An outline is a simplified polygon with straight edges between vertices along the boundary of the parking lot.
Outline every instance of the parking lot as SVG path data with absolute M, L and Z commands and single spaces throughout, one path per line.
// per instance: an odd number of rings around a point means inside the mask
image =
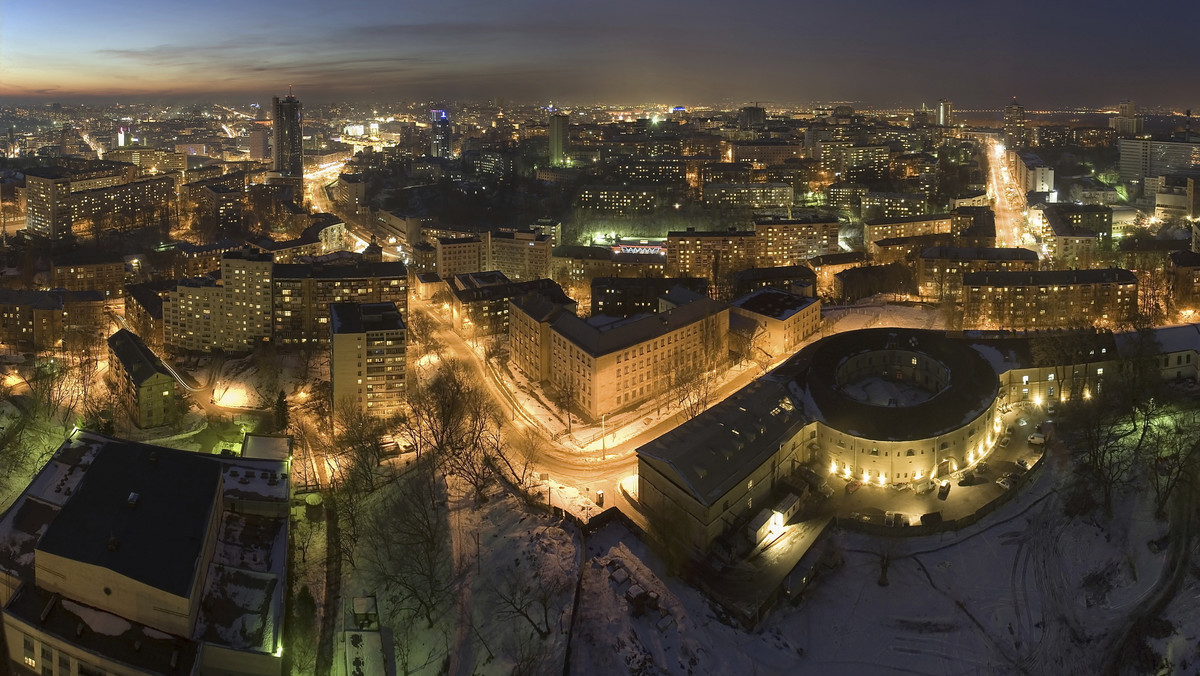
M 1008 445 L 1002 448 L 998 445 L 984 458 L 985 471 L 976 466 L 970 471 L 976 476 L 972 485 L 960 485 L 964 472 L 957 472 L 949 477 L 940 477 L 937 481 L 947 480 L 951 483 L 944 499 L 940 498 L 938 487 L 919 495 L 914 489 L 863 484 L 851 491 L 851 480 L 830 476 L 829 484 L 835 491 L 823 511 L 830 511 L 840 518 L 855 518 L 883 525 L 887 512 L 896 512 L 918 525 L 922 515 L 939 512 L 944 520 L 957 519 L 974 512 L 1007 491 L 995 482 L 1007 473 L 1021 474 L 1025 471 L 1016 464 L 1022 459 L 1030 467 L 1042 459 L 1046 445 L 1029 443 L 1028 436 L 1036 433 L 1039 425 L 1048 432 L 1053 425 L 1043 425 L 1049 417 L 1043 409 L 1030 407 L 1026 410 L 1015 410 L 1003 416 L 1004 425 L 1013 427 Z M 1019 482 L 1012 490 L 1020 490 Z

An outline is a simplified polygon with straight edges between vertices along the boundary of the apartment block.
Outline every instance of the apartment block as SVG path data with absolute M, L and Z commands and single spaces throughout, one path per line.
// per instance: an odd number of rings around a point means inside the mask
M 875 255 L 874 244 L 879 240 L 935 234 L 944 234 L 952 232 L 953 218 L 951 214 L 934 214 L 930 215 L 919 215 L 896 218 L 885 218 L 864 220 L 863 227 L 864 243 L 869 253 Z
M 291 345 L 327 341 L 329 336 L 329 309 L 332 303 L 354 302 L 361 303 L 394 303 L 403 317 L 407 315 L 408 273 L 403 263 L 395 261 L 332 265 L 312 264 L 278 264 L 274 267 L 273 288 L 273 316 L 272 339 L 281 345 Z
M 1053 328 L 1075 328 L 1089 326 L 1114 327 L 1132 320 L 1137 312 L 1137 277 L 1131 272 L 1121 269 L 1059 270 L 1028 272 L 979 272 L 963 275 L 964 326 L 968 328 L 1026 330 Z
M 486 263 L 481 269 L 502 271 L 510 280 L 519 281 L 548 278 L 551 272 L 551 260 L 554 241 L 551 236 L 531 230 L 487 232 L 484 236 L 484 248 L 486 252 Z M 474 272 L 479 270 L 469 270 L 463 269 L 455 272 Z
M 393 302 L 378 303 L 334 303 L 330 305 L 330 365 L 332 396 L 335 407 L 350 406 L 371 416 L 385 418 L 399 413 L 404 401 L 406 362 L 406 328 L 400 311 Z
M 836 217 L 818 214 L 803 218 L 761 218 L 754 221 L 753 232 L 759 241 L 757 265 L 761 267 L 775 267 L 795 265 L 815 256 L 838 253 L 840 224 Z
M 728 356 L 729 308 L 723 304 L 706 298 L 699 298 L 663 312 L 621 319 L 583 320 L 564 307 L 550 308 L 544 300 L 530 300 L 531 296 L 518 296 L 511 299 L 510 344 L 515 346 L 513 364 L 531 380 L 540 383 L 549 390 L 573 392 L 572 409 L 593 421 L 622 408 L 633 407 L 666 393 L 679 375 L 695 368 L 709 368 L 704 359 L 710 356 L 723 362 Z
M 180 405 L 175 396 L 176 381 L 158 356 L 154 354 L 138 336 L 123 328 L 107 339 L 111 381 L 117 388 L 117 400 L 124 409 L 130 420 L 139 427 L 148 428 L 162 426 L 176 419 L 181 411 Z
M 1040 262 L 1035 251 L 1021 248 L 943 247 L 929 247 L 922 251 L 917 259 L 917 288 L 920 296 L 941 301 L 959 301 L 961 297 L 963 276 L 975 272 L 1018 271 L 1037 271 Z

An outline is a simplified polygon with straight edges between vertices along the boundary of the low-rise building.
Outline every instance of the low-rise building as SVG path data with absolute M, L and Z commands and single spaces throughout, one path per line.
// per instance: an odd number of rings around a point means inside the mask
M 457 274 L 466 274 L 483 271 L 486 260 L 486 252 L 484 244 L 481 238 L 476 236 L 468 237 L 440 237 L 435 240 L 436 256 L 434 271 L 447 280 Z
M 11 671 L 26 674 L 242 674 L 246 676 L 277 676 L 282 673 L 283 631 L 286 606 L 290 460 L 232 458 L 135 443 L 77 430 L 64 441 L 0 520 L 0 601 L 3 605 L 3 634 Z
M 651 278 L 617 277 L 597 277 L 591 281 L 591 315 L 606 315 L 614 317 L 623 317 L 646 312 L 654 312 L 658 305 L 658 297 L 679 285 L 701 295 L 708 295 L 708 279 L 693 277 Z
M 100 291 L 29 291 L 0 289 L 0 342 L 12 348 L 37 351 L 67 349 L 75 349 L 88 344 L 100 345 L 103 316 L 106 300 Z
M 812 335 L 819 329 L 821 320 L 819 299 L 796 295 L 772 288 L 763 288 L 734 300 L 730 303 L 730 312 L 748 318 L 758 327 L 751 335 L 748 347 L 753 359 L 760 354 L 770 360 L 795 351 L 805 339 Z
M 109 363 L 111 372 L 110 384 L 116 388 L 116 398 L 130 420 L 139 427 L 146 428 L 157 427 L 174 421 L 180 413 L 180 407 L 175 390 L 176 381 L 158 356 L 154 354 L 138 336 L 125 329 L 121 329 L 108 338 Z
M 869 253 L 873 255 L 877 253 L 875 243 L 879 240 L 935 234 L 951 234 L 953 220 L 951 214 L 934 214 L 872 219 L 864 219 L 863 230 L 864 243 Z
M 330 308 L 330 366 L 332 397 L 336 411 L 348 406 L 374 417 L 384 418 L 399 414 L 404 401 L 406 364 L 406 328 L 400 312 L 394 302 L 378 303 L 331 303 Z
M 751 268 L 740 271 L 734 276 L 734 296 L 742 296 L 760 288 L 776 288 L 796 295 L 816 297 L 816 273 L 807 265 L 793 265 L 789 266 Z
M 536 292 L 548 297 L 554 302 L 571 308 L 571 312 L 575 312 L 575 305 L 558 284 L 549 279 L 531 280 L 520 282 L 513 282 L 497 271 L 486 271 L 469 274 L 460 274 L 445 280 L 450 294 L 451 316 L 453 327 L 464 336 L 474 338 L 509 334 L 509 299 Z
M 1169 255 L 1166 273 L 1168 289 L 1168 294 L 1175 308 L 1182 311 L 1190 310 L 1194 312 L 1200 309 L 1200 253 L 1192 251 L 1175 251 Z
M 554 241 L 551 236 L 531 230 L 494 231 L 485 233 L 484 247 L 486 252 L 486 262 L 481 269 L 498 270 L 514 281 L 522 281 L 547 278 L 551 275 L 551 257 Z M 464 269 L 455 270 L 449 274 L 480 271 Z M 444 274 L 440 267 L 438 273 Z
M 725 305 L 706 298 L 698 298 L 663 312 L 620 319 L 606 318 L 580 319 L 569 308 L 549 309 L 544 300 L 531 301 L 527 296 L 514 296 L 511 303 L 510 344 L 517 344 L 523 356 L 512 362 L 530 379 L 554 391 L 570 393 L 571 409 L 594 421 L 620 409 L 633 407 L 662 395 L 690 371 L 698 368 L 711 369 L 713 363 L 723 363 L 728 357 L 729 310 Z
M 964 326 L 971 328 L 1023 330 L 1053 328 L 1077 328 L 1087 326 L 1120 326 L 1132 320 L 1137 313 L 1137 278 L 1131 271 L 1112 268 L 1084 270 L 1060 270 L 1025 272 L 977 272 L 963 275 Z
M 1038 269 L 1039 262 L 1036 252 L 1021 248 L 942 247 L 930 247 L 921 252 L 917 260 L 917 288 L 920 296 L 941 301 L 959 301 L 961 297 L 963 275 L 975 272 L 1010 271 L 1033 271 Z

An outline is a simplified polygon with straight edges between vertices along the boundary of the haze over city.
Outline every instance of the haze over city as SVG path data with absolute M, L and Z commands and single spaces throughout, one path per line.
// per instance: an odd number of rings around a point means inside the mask
M 188 11 L 154 2 L 96 3 L 82 0 L 6 2 L 0 10 L 0 95 L 10 100 L 192 100 L 206 95 L 263 102 L 267 91 L 292 85 L 308 101 L 468 99 L 552 100 L 579 103 L 704 103 L 755 100 L 787 104 L 817 101 L 859 101 L 879 107 L 916 106 L 950 94 L 963 108 L 989 108 L 1015 94 L 1036 108 L 1115 105 L 1119 98 L 1133 98 L 1148 106 L 1187 106 L 1197 102 L 1194 90 L 1177 86 L 1190 80 L 1191 31 L 1200 13 L 1191 3 L 1052 3 L 1024 1 L 995 4 L 941 0 L 917 3 L 888 1 L 820 2 L 757 1 L 734 4 L 704 0 L 683 5 L 625 0 L 592 3 L 521 0 L 501 3 L 459 0 L 439 3 L 345 2 L 212 2 Z M 1120 96 L 1106 89 L 1119 82 Z

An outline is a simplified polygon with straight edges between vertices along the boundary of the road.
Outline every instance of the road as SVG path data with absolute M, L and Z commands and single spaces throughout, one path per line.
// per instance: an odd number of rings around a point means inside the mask
M 635 521 L 642 522 L 640 509 L 629 501 L 618 486 L 622 481 L 637 476 L 637 448 L 676 428 L 682 421 L 678 414 L 666 417 L 640 433 L 617 444 L 596 449 L 594 441 L 587 450 L 580 450 L 575 444 L 565 444 L 550 438 L 544 428 L 527 413 L 495 372 L 464 339 L 452 330 L 447 321 L 426 302 L 413 299 L 409 312 L 426 312 L 438 324 L 433 336 L 445 347 L 445 353 L 458 357 L 469 369 L 477 383 L 481 383 L 504 415 L 505 429 L 501 431 L 506 439 L 531 429 L 543 440 L 542 451 L 535 464 L 538 471 L 547 475 L 551 481 L 577 490 L 584 496 L 593 497 L 598 490 L 605 493 L 605 508 L 615 505 Z M 751 367 L 739 373 L 717 389 L 712 398 L 713 405 L 746 385 L 759 375 L 758 369 Z
M 988 182 L 988 192 L 993 202 L 993 210 L 995 214 L 997 247 L 1018 247 L 1026 243 L 1024 220 L 1024 196 L 1020 194 L 1007 166 L 1004 147 L 997 139 L 991 139 L 988 143 L 989 177 Z

